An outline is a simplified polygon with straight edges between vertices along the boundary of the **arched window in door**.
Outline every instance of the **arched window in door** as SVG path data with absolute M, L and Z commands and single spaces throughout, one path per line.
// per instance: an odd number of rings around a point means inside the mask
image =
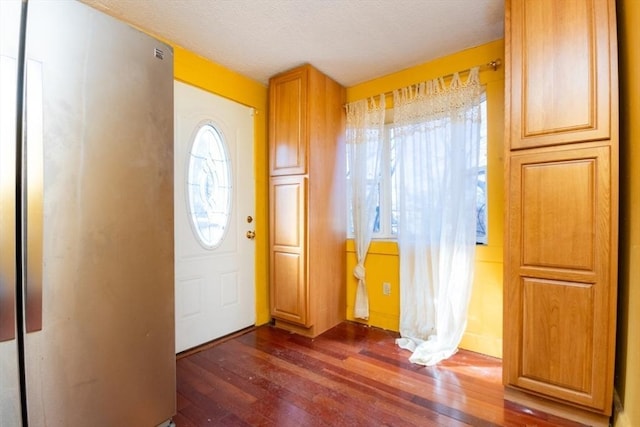
M 187 188 L 188 210 L 195 235 L 203 247 L 212 249 L 220 245 L 224 237 L 229 224 L 231 208 L 232 192 L 232 181 L 231 164 L 223 134 L 211 123 L 207 122 L 200 125 L 195 134 L 190 149 L 187 175 Z

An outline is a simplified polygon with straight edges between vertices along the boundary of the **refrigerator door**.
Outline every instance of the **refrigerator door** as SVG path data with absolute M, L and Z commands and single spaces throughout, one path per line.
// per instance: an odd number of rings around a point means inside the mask
M 16 334 L 16 224 L 15 218 L 16 200 L 15 174 L 16 170 L 17 77 L 18 50 L 21 14 L 21 2 L 17 0 L 0 1 L 0 95 L 0 159 L 0 415 L 0 426 L 21 426 L 21 414 L 18 361 Z
M 156 426 L 175 414 L 175 383 L 173 257 L 173 141 L 173 56 L 170 48 L 116 20 L 75 1 L 29 1 L 26 44 L 27 70 L 27 154 L 42 150 L 43 159 L 29 158 L 26 192 L 29 200 L 26 277 L 27 287 L 26 328 L 34 331 L 26 335 L 27 404 L 31 426 Z M 29 328 L 30 309 L 34 312 L 36 327 Z

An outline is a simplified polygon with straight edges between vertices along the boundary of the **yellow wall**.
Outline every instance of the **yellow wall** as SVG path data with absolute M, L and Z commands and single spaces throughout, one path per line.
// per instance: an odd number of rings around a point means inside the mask
M 619 395 L 623 408 L 616 418 L 615 427 L 640 426 L 640 82 L 638 78 L 640 74 L 640 0 L 620 0 L 618 6 L 620 73 L 620 201 L 621 205 L 620 226 L 620 261 L 617 362 L 616 367 L 616 390 Z
M 255 214 L 256 246 L 256 264 L 255 268 L 256 288 L 256 325 L 269 322 L 268 277 L 268 208 L 267 153 L 267 87 L 257 82 L 205 59 L 174 44 L 174 75 L 176 79 L 195 86 L 245 105 L 255 109 L 254 124 L 255 152 L 254 156 L 255 166 L 256 208 Z
M 489 70 L 480 72 L 481 82 L 486 85 L 488 122 L 488 245 L 477 247 L 474 282 L 467 329 L 461 344 L 462 348 L 499 357 L 502 353 L 503 202 L 503 138 L 504 116 L 504 70 L 502 66 L 496 71 Z M 357 85 L 347 89 L 347 101 L 351 102 L 419 82 L 489 62 L 498 58 L 504 61 L 504 44 L 503 39 L 470 49 Z M 373 242 L 365 265 L 369 292 L 370 314 L 368 324 L 397 331 L 399 327 L 399 280 L 397 246 L 394 242 Z M 353 312 L 357 280 L 351 275 L 356 263 L 353 241 L 347 243 L 347 318 L 354 321 Z M 382 282 L 391 283 L 391 295 L 383 296 L 382 291 Z

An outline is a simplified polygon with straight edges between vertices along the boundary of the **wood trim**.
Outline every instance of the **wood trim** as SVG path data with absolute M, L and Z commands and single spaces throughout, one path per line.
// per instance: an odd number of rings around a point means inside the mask
M 563 418 L 575 421 L 585 425 L 596 427 L 609 427 L 609 416 L 595 413 L 572 406 L 568 406 L 564 403 L 560 403 L 536 396 L 530 393 L 526 393 L 511 387 L 505 387 L 505 400 L 517 403 L 526 407 L 531 408 Z
M 211 348 L 221 344 L 225 342 L 236 338 L 242 335 L 252 332 L 256 329 L 255 325 L 240 330 L 216 339 L 200 345 L 196 347 L 186 350 L 176 354 L 176 361 L 181 359 Z

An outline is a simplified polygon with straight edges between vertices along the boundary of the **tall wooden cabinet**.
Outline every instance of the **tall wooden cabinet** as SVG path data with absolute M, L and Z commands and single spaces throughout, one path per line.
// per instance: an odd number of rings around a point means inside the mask
M 277 326 L 311 337 L 318 335 L 345 319 L 346 304 L 345 261 L 346 221 L 344 115 L 345 89 L 310 65 L 305 65 L 273 77 L 270 81 L 269 143 L 270 191 L 270 297 L 271 314 Z
M 503 376 L 508 398 L 525 399 L 557 409 L 569 408 L 568 413 L 586 416 L 593 423 L 606 423 L 612 408 L 616 308 L 618 201 L 618 118 L 615 0 L 507 0 L 505 41 L 506 55 L 506 163 L 507 202 L 505 237 L 504 332 Z

